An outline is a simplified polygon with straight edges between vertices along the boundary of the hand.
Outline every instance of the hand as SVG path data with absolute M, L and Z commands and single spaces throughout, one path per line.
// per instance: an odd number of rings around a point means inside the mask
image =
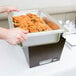
M 13 28 L 15 29 L 10 29 L 7 31 L 5 36 L 4 39 L 6 41 L 10 44 L 15 45 L 21 42 L 22 42 L 27 39 L 26 35 L 24 35 L 28 33 L 29 32 L 18 28 Z
M 7 13 L 14 11 L 19 11 L 19 9 L 15 7 L 11 6 L 0 6 L 0 13 L 9 12 Z
M 4 7 L 6 8 L 6 12 L 18 11 L 19 11 L 19 9 L 15 7 L 9 6 Z

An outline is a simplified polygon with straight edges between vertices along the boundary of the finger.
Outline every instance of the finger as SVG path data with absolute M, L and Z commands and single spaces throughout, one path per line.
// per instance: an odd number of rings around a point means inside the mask
M 17 39 L 15 42 L 15 45 L 19 44 L 21 42 Z
M 21 11 L 17 8 L 15 7 L 12 7 L 12 10 L 15 11 Z
M 21 37 L 25 40 L 27 40 L 27 38 L 25 34 L 21 34 L 23 35 Z
M 22 30 L 23 33 L 26 34 L 28 33 L 28 30 Z
M 16 40 L 12 42 L 8 42 L 12 45 L 16 45 L 21 42 L 17 39 L 18 40 Z
M 21 36 L 22 37 L 17 37 L 17 39 L 21 42 L 23 42 L 25 39 Z
M 20 30 L 25 34 L 29 33 L 28 32 L 28 30 L 24 30 L 18 27 L 19 28 L 15 28 Z
M 23 42 L 25 40 L 22 38 L 18 38 L 19 42 Z
M 19 44 L 21 42 L 18 38 L 18 41 L 16 41 L 16 44 Z
M 21 10 L 17 9 L 11 9 L 6 11 L 9 13 L 13 11 L 15 11 L 19 12 Z

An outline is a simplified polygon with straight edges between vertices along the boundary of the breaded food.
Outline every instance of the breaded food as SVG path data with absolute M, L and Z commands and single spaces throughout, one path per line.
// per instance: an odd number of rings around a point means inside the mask
M 47 31 L 52 30 L 51 27 L 48 26 L 43 19 L 39 17 L 35 14 L 30 13 L 26 15 L 16 16 L 14 16 L 12 17 L 14 24 L 15 27 L 18 27 L 22 29 L 27 30 L 30 32 L 28 33 L 36 32 Z
M 51 21 L 46 18 L 44 18 L 44 20 L 46 23 L 47 24 L 54 30 L 60 29 L 60 28 L 57 24 L 52 21 Z

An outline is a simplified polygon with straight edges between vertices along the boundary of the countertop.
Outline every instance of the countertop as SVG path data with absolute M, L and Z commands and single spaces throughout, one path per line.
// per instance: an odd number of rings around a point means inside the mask
M 76 47 L 75 47 L 72 49 L 68 48 L 67 44 L 65 43 L 61 57 L 60 61 L 55 62 L 47 64 L 44 65 L 31 68 L 29 68 L 28 63 L 27 65 L 26 59 L 24 55 L 23 51 L 21 47 L 17 45 L 17 46 L 10 45 L 6 42 L 2 40 L 0 40 L 0 76 L 27 76 L 25 75 L 30 76 L 68 76 L 66 75 L 71 76 L 76 76 L 76 72 L 75 74 L 76 68 L 76 59 L 75 61 L 76 55 Z

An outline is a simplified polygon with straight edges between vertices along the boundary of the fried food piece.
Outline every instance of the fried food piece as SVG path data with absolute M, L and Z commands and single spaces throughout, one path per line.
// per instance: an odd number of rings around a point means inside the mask
M 34 32 L 38 32 L 38 31 L 36 27 L 37 26 L 32 26 L 28 27 L 30 33 Z
M 37 30 L 40 31 L 47 31 L 52 30 L 48 25 L 40 23 L 37 23 L 36 26 L 37 26 Z
M 22 17 L 20 16 L 13 16 L 12 18 L 14 23 L 17 23 L 21 21 Z
M 32 19 L 30 20 L 34 22 L 45 23 L 44 20 L 37 16 L 37 15 L 29 13 L 29 14 L 26 15 L 28 16 Z
M 31 33 L 34 32 L 47 31 L 52 30 L 45 22 L 44 20 L 39 17 L 35 14 L 34 14 L 28 13 L 30 14 L 18 16 L 14 16 L 12 17 L 14 24 L 15 27 L 18 27 L 22 29 L 27 30 Z
M 57 24 L 52 21 L 47 19 L 48 18 L 45 18 L 43 19 L 46 23 L 47 24 L 54 30 L 60 29 L 60 28 Z

